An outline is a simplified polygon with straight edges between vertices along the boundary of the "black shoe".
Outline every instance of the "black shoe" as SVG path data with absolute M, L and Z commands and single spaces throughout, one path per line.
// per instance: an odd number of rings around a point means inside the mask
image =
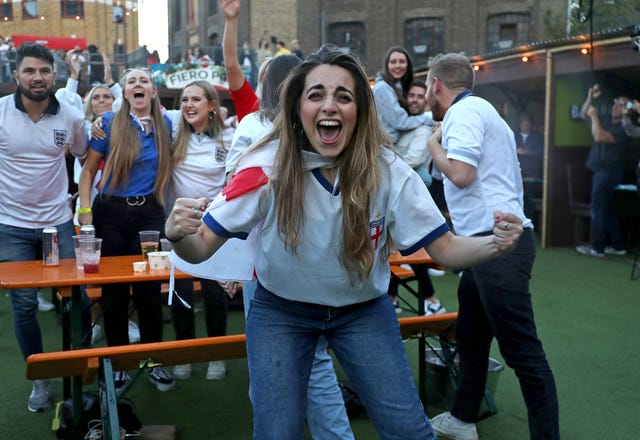
M 175 382 L 171 374 L 167 372 L 164 368 L 158 366 L 151 369 L 149 373 L 149 378 L 151 383 L 155 385 L 159 391 L 167 391 L 175 389 Z

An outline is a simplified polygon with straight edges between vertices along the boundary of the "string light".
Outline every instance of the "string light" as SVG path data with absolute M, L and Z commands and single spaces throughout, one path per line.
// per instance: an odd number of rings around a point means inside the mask
M 529 57 L 527 56 L 523 56 L 521 59 L 521 61 L 525 63 L 529 61 Z
M 581 54 L 585 55 L 589 54 L 589 49 L 587 48 L 582 48 L 580 51 Z
M 473 70 L 477 72 L 478 71 L 482 70 L 482 66 L 477 64 L 473 66 Z

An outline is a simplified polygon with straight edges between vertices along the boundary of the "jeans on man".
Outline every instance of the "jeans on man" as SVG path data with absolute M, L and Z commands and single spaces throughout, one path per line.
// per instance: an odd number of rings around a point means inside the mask
M 37 289 L 33 288 L 12 289 L 10 293 L 14 314 L 14 329 L 19 346 L 25 360 L 30 354 L 41 353 L 43 349 L 41 330 L 37 320 L 38 303 L 37 296 Z M 42 258 L 42 228 L 34 229 L 21 228 L 8 225 L 0 224 L 0 261 L 27 261 Z M 72 220 L 57 226 L 59 258 L 75 258 L 72 235 L 76 234 Z M 87 309 L 83 313 L 83 324 L 87 329 L 87 321 L 90 317 Z M 87 301 L 86 294 L 83 294 L 83 309 Z
M 613 248 L 620 250 L 625 248 L 614 198 L 615 194 L 615 186 L 622 183 L 624 174 L 623 170 L 616 167 L 606 168 L 594 172 L 592 178 L 591 203 L 592 248 L 601 254 L 609 243 Z
M 247 320 L 247 347 L 251 387 L 250 394 L 254 416 L 254 439 L 286 439 L 303 437 L 308 383 L 319 337 L 325 336 L 337 358 L 357 390 L 369 417 L 376 427 L 380 437 L 389 440 L 436 439 L 419 398 L 400 333 L 398 320 L 393 305 L 385 295 L 364 303 L 337 308 L 285 300 L 258 286 Z

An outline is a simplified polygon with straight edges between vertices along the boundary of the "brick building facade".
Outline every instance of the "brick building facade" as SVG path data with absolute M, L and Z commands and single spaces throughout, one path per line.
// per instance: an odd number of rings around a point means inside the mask
M 254 48 L 262 36 L 287 42 L 295 38 L 300 42 L 303 52 L 308 53 L 326 41 L 359 53 L 370 75 L 380 68 L 385 53 L 390 46 L 403 45 L 412 53 L 416 68 L 425 67 L 429 57 L 441 52 L 460 51 L 473 55 L 516 47 L 531 41 L 545 40 L 555 29 L 548 29 L 553 25 L 562 27 L 566 21 L 567 0 L 515 0 L 500 2 L 493 0 L 451 0 L 446 2 L 430 0 L 243 0 L 238 42 L 249 41 Z M 224 23 L 224 16 L 218 9 L 217 0 L 169 0 L 169 30 L 170 52 L 174 58 L 188 46 L 198 45 L 204 47 L 221 42 Z

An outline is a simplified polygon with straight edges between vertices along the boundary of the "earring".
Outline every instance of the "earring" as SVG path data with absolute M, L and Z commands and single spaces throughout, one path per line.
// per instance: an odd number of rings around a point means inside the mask
M 213 120 L 216 115 L 215 109 L 214 111 L 210 112 L 209 116 L 209 120 Z

